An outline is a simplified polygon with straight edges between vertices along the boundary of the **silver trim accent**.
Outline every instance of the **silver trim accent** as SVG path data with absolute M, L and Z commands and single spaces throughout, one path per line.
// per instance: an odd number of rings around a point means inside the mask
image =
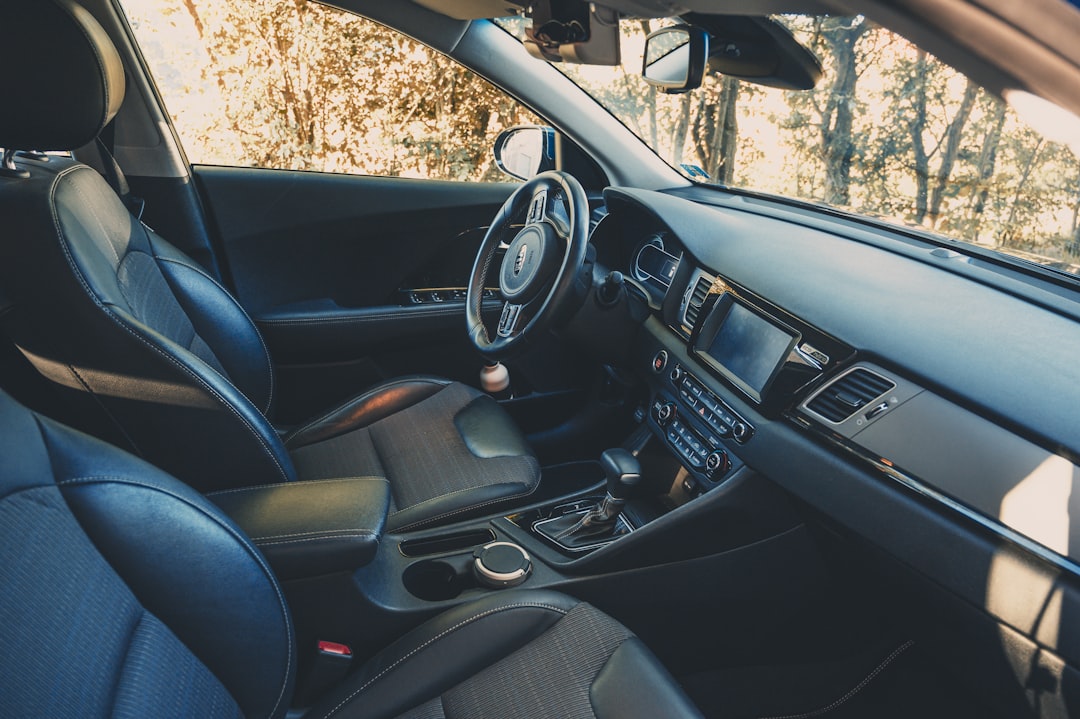
M 621 525 L 627 529 L 627 532 L 596 543 L 580 547 L 572 548 L 565 545 L 537 530 L 538 526 L 542 525 L 571 514 L 578 515 L 583 515 L 593 510 L 593 506 L 580 511 L 570 512 L 560 516 L 536 521 L 531 527 L 534 533 L 558 546 L 566 551 L 573 552 L 581 552 L 593 550 L 607 545 L 619 539 L 632 533 L 635 529 L 633 525 L 621 513 L 616 520 L 616 532 Z
M 649 247 L 654 247 L 660 252 L 667 256 L 678 266 L 680 258 L 666 252 L 662 236 L 658 234 L 654 234 L 649 237 L 637 250 L 634 255 L 632 266 L 632 277 L 642 283 L 651 279 L 665 288 L 669 288 L 671 283 L 668 279 L 655 276 L 641 268 L 640 263 L 640 258 L 643 252 Z
M 1043 545 L 971 508 L 898 469 L 885 465 L 866 451 L 847 442 L 838 441 L 836 437 L 810 425 L 809 429 L 825 439 L 830 444 L 861 460 L 899 484 L 963 516 L 1000 537 L 1025 550 L 1060 569 L 1065 570 L 1076 576 L 1080 576 L 1080 564 L 1048 548 Z
M 808 342 L 803 342 L 795 348 L 802 357 L 818 368 L 822 369 L 830 362 L 830 357 L 823 352 L 819 350 Z
M 860 364 L 851 367 L 841 373 L 814 392 L 798 406 L 799 409 L 819 420 L 832 426 L 841 426 L 864 409 L 889 394 L 897 390 L 899 384 L 896 380 L 881 373 L 865 365 Z M 817 412 L 809 408 L 810 403 L 825 391 L 856 370 L 862 370 L 870 373 L 891 384 L 891 388 L 870 399 L 865 406 L 854 410 L 843 419 L 838 422 L 830 420 Z
M 474 567 L 475 571 L 489 581 L 502 585 L 510 586 L 521 583 L 531 572 L 532 565 L 531 558 L 524 548 L 514 542 L 496 541 L 483 546 L 484 550 L 497 546 L 512 546 L 521 552 L 527 564 L 525 568 L 521 568 L 510 573 L 501 573 L 492 571 L 481 562 L 480 558 L 474 559 Z
M 698 268 L 693 274 L 684 293 L 680 309 L 680 322 L 685 332 L 689 334 L 693 332 L 693 326 L 689 325 L 686 318 L 687 312 L 690 306 L 690 301 L 698 284 L 701 279 L 706 279 L 710 286 L 716 281 L 716 277 L 708 273 L 702 269 Z M 698 318 L 700 321 L 700 314 Z

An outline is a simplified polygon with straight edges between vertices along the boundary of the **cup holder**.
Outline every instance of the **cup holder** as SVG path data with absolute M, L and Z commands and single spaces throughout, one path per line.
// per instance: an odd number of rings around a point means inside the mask
M 460 572 L 451 562 L 441 560 L 427 560 L 415 563 L 406 568 L 402 576 L 403 583 L 409 592 L 420 599 L 427 601 L 442 601 L 456 598 L 468 587 L 475 586 L 475 582 L 470 575 Z

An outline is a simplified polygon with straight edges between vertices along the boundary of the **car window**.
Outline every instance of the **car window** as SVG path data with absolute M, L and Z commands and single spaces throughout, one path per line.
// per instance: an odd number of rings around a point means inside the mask
M 862 17 L 776 17 L 820 59 L 825 75 L 813 91 L 788 91 L 709 73 L 702 88 L 683 94 L 665 95 L 645 83 L 640 74 L 645 35 L 672 20 L 623 20 L 622 27 L 622 65 L 611 67 L 556 65 L 664 159 L 696 182 L 740 188 L 817 203 L 937 234 L 944 238 L 991 249 L 1072 274 L 1080 274 L 1080 162 L 1072 151 L 1031 127 L 1008 105 L 970 79 L 890 31 Z M 525 36 L 521 19 L 499 19 L 500 26 L 519 37 Z
M 122 0 L 124 9 L 191 163 L 467 181 L 507 181 L 494 164 L 492 146 L 499 132 L 514 125 L 539 123 L 530 111 L 468 69 L 411 38 L 345 11 L 313 3 L 269 0 Z

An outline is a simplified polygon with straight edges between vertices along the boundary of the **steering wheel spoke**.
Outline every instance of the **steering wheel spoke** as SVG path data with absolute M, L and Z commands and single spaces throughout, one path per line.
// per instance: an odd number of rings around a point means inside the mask
M 497 333 L 500 338 L 509 338 L 513 337 L 519 323 L 524 317 L 524 305 L 505 302 L 500 318 Z
M 547 206 L 548 188 L 540 188 L 531 196 L 528 212 L 526 218 L 526 224 L 531 224 L 544 221 L 547 215 Z

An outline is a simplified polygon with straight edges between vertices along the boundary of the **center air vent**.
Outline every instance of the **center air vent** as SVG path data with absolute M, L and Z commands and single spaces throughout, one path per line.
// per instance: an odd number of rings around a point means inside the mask
M 897 387 L 894 382 L 866 369 L 859 367 L 842 376 L 821 390 L 806 406 L 808 410 L 833 423 L 840 423 L 851 417 L 867 406 L 874 400 Z
M 692 293 L 686 298 L 683 315 L 683 324 L 688 330 L 693 331 L 702 307 L 708 294 L 709 289 L 713 283 L 713 279 L 706 275 L 702 274 L 698 276 L 693 288 Z

